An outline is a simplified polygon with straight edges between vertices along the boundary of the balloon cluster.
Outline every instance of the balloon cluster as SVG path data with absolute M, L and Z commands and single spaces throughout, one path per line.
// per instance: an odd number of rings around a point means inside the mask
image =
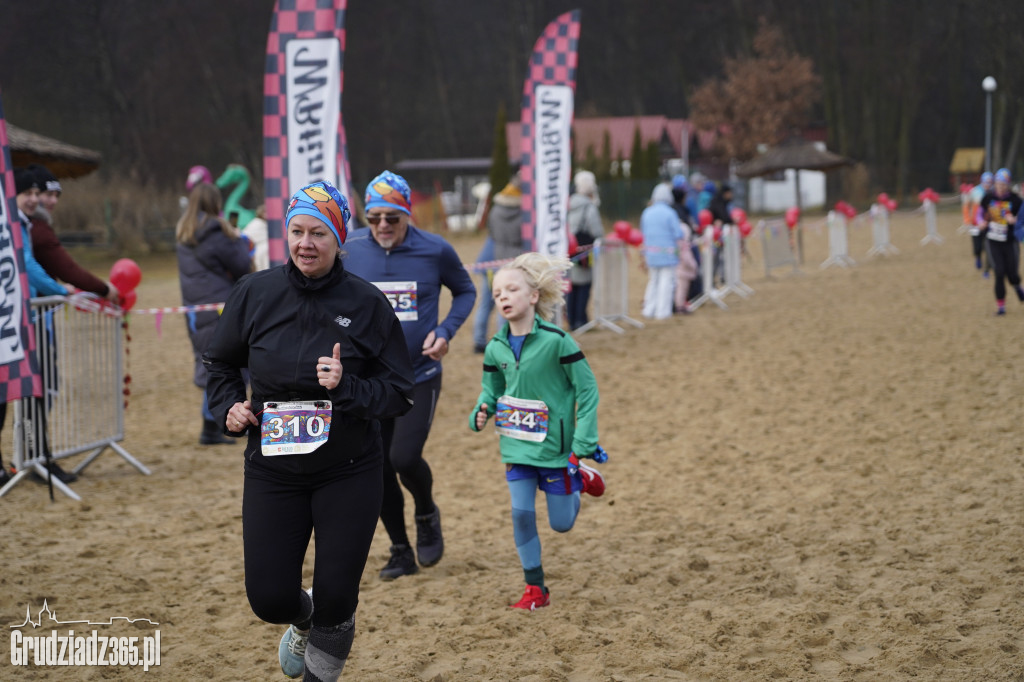
M 835 206 L 835 211 L 844 215 L 849 219 L 854 218 L 857 214 L 856 209 L 848 203 L 840 199 Z
M 897 202 L 889 197 L 887 193 L 883 192 L 877 196 L 877 203 L 882 206 L 886 208 L 890 212 L 894 211 L 897 207 Z
M 745 238 L 751 233 L 752 229 L 745 210 L 737 207 L 732 209 L 730 213 L 734 225 L 736 225 L 740 232 L 742 237 Z
M 785 222 L 789 229 L 795 228 L 800 218 L 800 209 L 794 205 L 785 211 Z
M 135 290 L 141 280 L 141 270 L 135 261 L 127 258 L 123 258 L 116 261 L 113 265 L 110 272 L 109 281 L 121 294 L 121 307 L 126 313 L 134 306 L 137 300 L 137 294 Z
M 605 239 L 606 242 L 616 243 L 617 242 L 624 242 L 634 246 L 640 246 L 643 242 L 643 236 L 642 231 L 634 227 L 628 221 L 620 220 L 613 223 L 613 233 L 608 235 Z
M 923 202 L 929 201 L 933 203 L 938 203 L 939 199 L 938 193 L 929 187 L 919 193 L 918 196 L 919 200 Z

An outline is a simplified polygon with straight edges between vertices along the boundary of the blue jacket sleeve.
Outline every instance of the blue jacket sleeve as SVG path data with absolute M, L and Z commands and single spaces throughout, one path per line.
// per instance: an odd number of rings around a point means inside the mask
M 463 266 L 453 247 L 446 243 L 443 248 L 441 256 L 441 283 L 450 290 L 453 296 L 451 306 L 448 314 L 439 326 L 437 334 L 450 341 L 472 311 L 476 300 L 476 288 L 470 276 Z

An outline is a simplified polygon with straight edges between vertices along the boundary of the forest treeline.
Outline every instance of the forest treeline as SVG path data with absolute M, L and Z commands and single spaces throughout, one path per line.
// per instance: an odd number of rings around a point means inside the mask
M 1024 129 L 1024 71 L 1013 62 L 1024 52 L 1024 5 L 1008 0 L 988 0 L 982 7 L 964 0 L 579 0 L 451 0 L 372 2 L 348 0 L 343 109 L 355 186 L 401 159 L 490 156 L 499 103 L 517 120 L 527 58 L 541 29 L 558 14 L 578 7 L 582 12 L 576 109 L 578 116 L 659 114 L 689 119 L 695 91 L 710 80 L 723 78 L 726 61 L 752 56 L 760 19 L 778 28 L 791 52 L 809 60 L 819 85 L 807 120 L 826 129 L 829 148 L 862 162 L 874 187 L 912 191 L 925 186 L 949 187 L 948 165 L 957 146 L 984 146 L 985 104 L 981 80 L 991 74 L 999 84 L 993 100 L 994 165 L 1021 169 L 1020 137 Z M 261 175 L 263 55 L 274 0 L 180 0 L 152 3 L 133 0 L 35 0 L 30 3 L 5 3 L 0 30 L 0 89 L 7 118 L 18 126 L 103 152 L 103 173 L 117 173 L 148 182 L 177 187 L 189 166 L 200 162 L 216 170 L 237 161 Z

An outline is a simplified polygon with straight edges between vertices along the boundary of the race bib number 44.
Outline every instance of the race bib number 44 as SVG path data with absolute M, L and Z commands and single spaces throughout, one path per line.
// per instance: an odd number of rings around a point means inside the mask
M 391 303 L 397 317 L 401 321 L 414 321 L 418 319 L 417 281 L 406 281 L 404 282 L 373 282 L 373 284 L 385 294 Z
M 549 415 L 547 406 L 543 401 L 520 399 L 508 396 L 502 396 L 497 401 L 495 416 L 495 426 L 499 434 L 516 439 L 534 442 L 542 442 L 546 438 L 548 427 Z
M 261 451 L 266 456 L 306 454 L 314 451 L 328 440 L 332 413 L 332 404 L 328 401 L 298 401 L 282 403 L 267 403 L 263 409 L 261 428 Z

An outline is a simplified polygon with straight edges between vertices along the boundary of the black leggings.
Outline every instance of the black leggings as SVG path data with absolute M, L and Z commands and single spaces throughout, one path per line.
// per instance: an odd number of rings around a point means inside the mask
M 988 256 L 994 272 L 995 299 L 1002 301 L 1006 296 L 1006 288 L 1004 279 L 1009 281 L 1012 286 L 1017 287 L 1022 283 L 1019 273 L 1019 244 L 1011 234 L 1006 242 L 1000 242 L 992 240 L 987 240 Z
M 977 235 L 971 235 L 972 243 L 972 253 L 976 259 L 981 259 L 982 263 L 982 269 L 987 273 L 991 268 L 987 252 L 985 248 L 985 245 L 988 240 L 984 232 Z
M 390 454 L 385 459 L 383 478 L 383 503 L 380 517 L 393 544 L 408 544 L 404 515 L 404 498 L 398 479 L 410 492 L 414 501 L 416 515 L 430 514 L 435 509 L 432 494 L 432 471 L 421 455 L 432 424 L 435 407 L 441 391 L 441 375 L 414 385 L 414 407 L 406 414 L 395 419 L 381 420 L 381 430 L 384 452 Z
M 315 530 L 315 559 L 313 576 L 314 626 L 329 627 L 343 623 L 354 614 L 358 601 L 358 589 L 376 526 L 381 500 L 381 467 L 373 464 L 354 473 L 335 476 L 325 473 L 312 480 L 283 480 L 268 474 L 246 472 L 242 506 L 245 579 L 246 592 L 253 612 L 264 621 L 280 624 L 297 623 L 302 618 L 302 565 L 311 534 Z

